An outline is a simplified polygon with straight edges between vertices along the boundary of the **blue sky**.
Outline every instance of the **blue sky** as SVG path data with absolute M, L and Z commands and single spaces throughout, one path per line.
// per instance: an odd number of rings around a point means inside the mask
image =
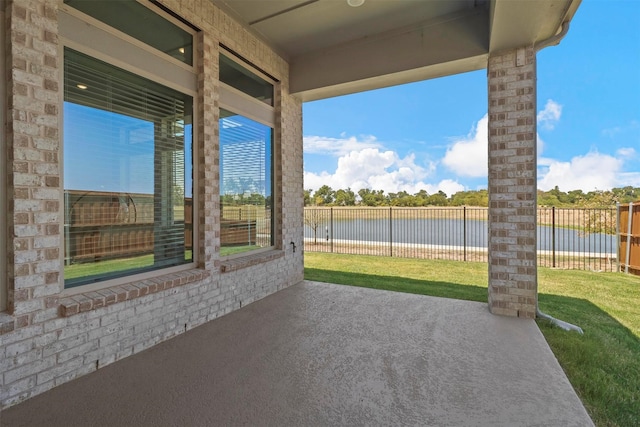
M 64 134 L 65 138 L 64 163 L 71 166 L 64 168 L 64 179 L 65 189 L 95 191 L 153 194 L 154 190 L 154 125 L 152 121 L 136 118 L 121 114 L 69 102 L 64 102 Z M 191 140 L 192 125 L 188 124 L 183 127 L 186 143 L 184 176 L 188 177 L 192 175 L 191 167 L 192 163 Z M 187 198 L 192 196 L 192 179 L 184 179 L 184 193 Z M 169 144 L 175 141 L 165 142 Z
M 441 190 L 450 195 L 461 190 L 475 190 L 487 187 L 487 98 L 486 69 L 459 75 L 308 103 L 303 105 L 305 189 L 316 189 L 326 183 L 334 189 L 350 187 L 354 192 L 362 188 L 381 189 L 388 193 L 404 190 L 413 193 L 425 188 L 430 194 Z M 640 0 L 583 0 L 573 20 L 568 34 L 558 46 L 546 48 L 538 53 L 538 188 L 548 190 L 557 185 L 563 191 L 578 189 L 585 191 L 602 190 L 629 185 L 640 187 Z

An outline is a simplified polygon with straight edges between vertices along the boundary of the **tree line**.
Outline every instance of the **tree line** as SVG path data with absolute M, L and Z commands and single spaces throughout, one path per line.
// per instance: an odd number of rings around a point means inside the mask
M 477 190 L 461 191 L 449 196 L 441 190 L 429 195 L 425 189 L 413 194 L 403 191 L 385 194 L 384 190 L 360 189 L 357 193 L 349 188 L 334 190 L 326 184 L 315 191 L 309 190 L 304 191 L 304 206 L 386 206 L 409 207 L 444 206 L 469 206 L 488 207 L 488 193 L 486 189 Z M 538 205 L 552 207 L 600 207 L 613 206 L 617 203 L 626 203 L 640 201 L 640 188 L 628 186 L 605 191 L 591 191 L 586 193 L 581 190 L 574 190 L 567 192 L 560 191 L 557 185 L 554 189 L 547 191 L 538 190 L 537 195 Z

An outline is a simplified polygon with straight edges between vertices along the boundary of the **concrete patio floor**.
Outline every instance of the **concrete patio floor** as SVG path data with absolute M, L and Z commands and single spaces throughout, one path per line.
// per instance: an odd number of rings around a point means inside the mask
M 487 311 L 487 304 L 304 281 L 143 352 L 127 358 L 1 412 L 1 426 L 197 426 L 242 425 L 302 426 L 315 425 L 526 426 L 587 426 L 593 424 L 534 321 L 494 316 Z

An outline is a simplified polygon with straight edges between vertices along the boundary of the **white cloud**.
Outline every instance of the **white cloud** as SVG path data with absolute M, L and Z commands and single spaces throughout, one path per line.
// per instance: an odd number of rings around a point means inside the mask
M 459 176 L 468 177 L 484 177 L 488 176 L 488 116 L 486 113 L 477 123 L 466 137 L 454 140 L 447 150 L 442 162 L 446 167 Z M 550 99 L 545 106 L 545 108 L 538 113 L 537 118 L 539 124 L 548 129 L 552 129 L 560 118 L 563 106 Z M 539 134 L 537 134 L 537 155 L 541 156 L 545 144 Z
M 425 166 L 417 165 L 415 154 L 410 154 L 402 158 L 395 152 L 390 150 L 382 151 L 377 148 L 366 148 L 359 151 L 353 151 L 339 158 L 337 167 L 334 173 L 324 172 L 318 173 L 304 172 L 304 188 L 316 190 L 323 185 L 327 185 L 334 189 L 343 189 L 350 188 L 356 192 L 363 188 L 378 190 L 384 190 L 386 194 L 405 191 L 413 195 L 424 188 L 430 195 L 440 190 L 450 195 L 458 191 L 464 190 L 464 186 L 453 180 L 444 180 L 437 184 L 429 184 L 424 181 L 435 171 L 436 165 L 431 161 Z
M 303 141 L 303 146 L 305 153 L 314 154 L 326 154 L 338 157 L 346 155 L 353 151 L 359 151 L 368 148 L 382 148 L 382 144 L 378 142 L 374 136 L 361 136 L 360 139 L 353 137 L 347 137 L 343 133 L 340 138 L 335 138 L 319 136 L 304 136 Z
M 467 189 L 463 185 L 456 181 L 450 179 L 446 179 L 441 181 L 437 184 L 432 186 L 428 186 L 425 188 L 428 193 L 431 194 L 437 193 L 438 191 L 442 191 L 449 196 L 451 196 L 456 193 L 460 191 L 464 191 Z
M 640 127 L 640 123 L 636 120 L 632 120 L 624 125 L 615 126 L 610 128 L 602 129 L 601 134 L 605 136 L 613 139 L 616 135 L 630 131 L 636 130 Z
M 640 172 L 622 172 L 625 160 L 635 157 L 635 150 L 631 148 L 618 149 L 617 156 L 600 153 L 596 151 L 592 151 L 584 155 L 574 157 L 568 162 L 544 158 L 539 159 L 539 171 L 538 188 L 542 190 L 547 191 L 557 186 L 564 191 L 579 189 L 585 191 L 608 190 L 614 187 L 635 186 L 640 185 Z
M 622 172 L 618 174 L 616 187 L 626 187 L 624 186 L 640 187 L 640 172 Z
M 539 159 L 542 155 L 543 151 L 544 151 L 545 143 L 542 139 L 538 133 L 536 134 L 537 142 L 537 156 Z
M 601 130 L 602 135 L 612 138 L 619 133 L 622 132 L 622 128 L 619 126 L 614 127 Z
M 538 112 L 537 119 L 538 125 L 547 130 L 552 130 L 560 119 L 562 112 L 562 105 L 559 104 L 551 99 L 548 99 L 546 105 L 542 111 Z
M 634 148 L 630 147 L 625 147 L 617 150 L 616 154 L 621 158 L 632 159 L 636 157 L 636 152 Z
M 488 174 L 488 115 L 484 115 L 477 124 L 465 138 L 455 140 L 448 149 L 442 161 L 444 165 L 459 176 L 476 177 L 486 177 Z

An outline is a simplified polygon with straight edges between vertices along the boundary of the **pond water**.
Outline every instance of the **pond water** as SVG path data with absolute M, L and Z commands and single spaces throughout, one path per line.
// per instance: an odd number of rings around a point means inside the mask
M 435 245 L 477 247 L 487 247 L 488 224 L 486 220 L 472 220 L 435 218 L 427 219 L 392 219 L 353 219 L 322 223 L 317 230 L 317 240 L 344 240 L 374 242 Z M 555 251 L 602 253 L 616 253 L 617 241 L 616 236 L 596 233 L 586 235 L 574 229 L 556 227 L 554 234 L 551 226 L 538 225 L 537 229 L 538 243 L 538 250 Z M 305 238 L 314 238 L 314 233 L 310 226 L 305 225 Z

